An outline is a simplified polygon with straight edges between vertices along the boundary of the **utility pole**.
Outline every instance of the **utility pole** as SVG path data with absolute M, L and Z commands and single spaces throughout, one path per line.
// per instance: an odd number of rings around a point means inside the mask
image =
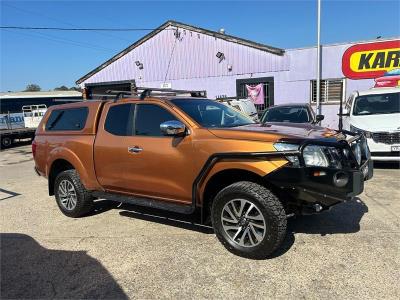
M 320 92 L 321 72 L 321 54 L 320 33 L 320 22 L 321 4 L 321 0 L 317 0 L 317 74 L 316 87 L 317 91 L 316 98 L 316 109 L 317 115 L 321 114 Z

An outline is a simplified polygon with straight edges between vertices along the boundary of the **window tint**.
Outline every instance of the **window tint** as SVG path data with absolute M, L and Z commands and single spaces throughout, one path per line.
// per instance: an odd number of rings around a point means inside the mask
M 360 96 L 356 98 L 353 110 L 353 115 L 366 115 L 385 114 L 400 113 L 400 93 L 388 93 L 384 94 L 373 94 Z
M 147 136 L 163 136 L 163 135 L 160 129 L 160 124 L 167 121 L 177 120 L 175 116 L 160 106 L 148 104 L 142 104 L 137 106 L 136 114 L 135 133 L 136 135 Z
M 78 131 L 83 129 L 85 125 L 88 113 L 88 107 L 79 107 L 81 108 L 61 109 L 52 111 L 50 116 L 46 124 L 46 131 L 78 130 Z
M 121 104 L 119 105 L 115 105 L 110 108 L 107 115 L 105 123 L 105 130 L 110 133 L 115 135 L 122 136 L 132 135 L 132 126 L 133 124 L 132 117 L 134 109 L 134 104 Z
M 213 100 L 205 99 L 173 99 L 172 102 L 198 123 L 202 126 L 208 128 L 215 128 L 234 127 L 246 125 L 255 123 L 251 118 L 236 110 L 227 105 L 217 102 Z
M 291 106 L 285 107 L 274 107 L 267 110 L 262 118 L 262 122 L 280 122 L 301 123 L 307 123 L 311 121 L 308 113 L 307 108 L 303 107 Z

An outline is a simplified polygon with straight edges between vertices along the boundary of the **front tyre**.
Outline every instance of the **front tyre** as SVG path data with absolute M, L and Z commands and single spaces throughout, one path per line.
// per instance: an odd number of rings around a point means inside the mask
M 225 188 L 218 193 L 214 200 L 212 207 L 212 221 L 215 232 L 221 243 L 231 252 L 240 256 L 255 259 L 261 259 L 266 258 L 272 254 L 282 243 L 286 234 L 287 219 L 283 206 L 277 197 L 270 191 L 266 188 L 256 183 L 243 181 L 235 183 Z
M 63 214 L 69 217 L 77 218 L 87 214 L 94 210 L 93 198 L 84 187 L 81 182 L 78 174 L 76 170 L 67 170 L 62 172 L 56 177 L 55 182 L 55 189 L 54 191 L 57 204 Z

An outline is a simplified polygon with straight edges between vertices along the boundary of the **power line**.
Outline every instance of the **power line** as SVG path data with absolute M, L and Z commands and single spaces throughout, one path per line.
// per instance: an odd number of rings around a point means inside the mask
M 23 13 L 46 18 L 62 24 L 74 27 L 76 27 L 76 24 L 71 23 L 64 20 L 61 20 L 57 18 L 55 18 L 51 16 L 46 15 L 41 12 L 34 11 L 28 10 L 24 8 L 18 7 L 9 4 L 5 4 L 4 2 L 4 5 L 18 11 L 23 12 Z M 95 32 L 96 34 L 109 37 L 115 38 L 129 42 L 131 42 L 131 41 L 116 35 L 100 32 Z
M 110 49 L 102 48 L 90 45 L 81 44 L 81 43 L 70 40 L 68 40 L 61 38 L 52 38 L 52 36 L 47 35 L 40 33 L 34 32 L 36 33 L 17 32 L 6 29 L 3 29 L 6 31 L 11 33 L 18 34 L 26 36 L 39 38 L 59 43 L 64 44 L 62 45 L 68 44 L 74 46 L 76 46 L 94 50 L 99 50 L 109 52 L 115 52 L 116 50 L 115 51 Z
M 157 29 L 155 28 L 74 28 L 54 27 L 34 27 L 14 26 L 0 26 L 0 29 L 7 29 L 28 30 L 44 30 L 65 31 L 152 31 Z M 174 30 L 176 29 L 172 29 L 170 30 Z

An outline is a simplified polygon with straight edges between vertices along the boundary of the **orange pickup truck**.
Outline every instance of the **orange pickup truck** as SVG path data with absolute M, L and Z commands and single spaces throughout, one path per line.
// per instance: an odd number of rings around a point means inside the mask
M 259 124 L 233 108 L 209 99 L 187 95 L 180 91 L 170 90 L 166 96 L 152 94 L 152 90 L 145 89 L 139 96 L 114 100 L 87 101 L 50 107 L 37 130 L 35 139 L 32 145 L 36 172 L 48 179 L 49 194 L 54 195 L 61 212 L 70 217 L 81 217 L 93 210 L 97 199 L 105 199 L 168 210 L 198 216 L 203 223 L 211 223 L 218 238 L 229 251 L 248 258 L 264 258 L 270 256 L 281 244 L 286 234 L 287 218 L 295 214 L 320 212 L 362 193 L 365 180 L 372 177 L 372 164 L 365 138 L 308 124 Z

